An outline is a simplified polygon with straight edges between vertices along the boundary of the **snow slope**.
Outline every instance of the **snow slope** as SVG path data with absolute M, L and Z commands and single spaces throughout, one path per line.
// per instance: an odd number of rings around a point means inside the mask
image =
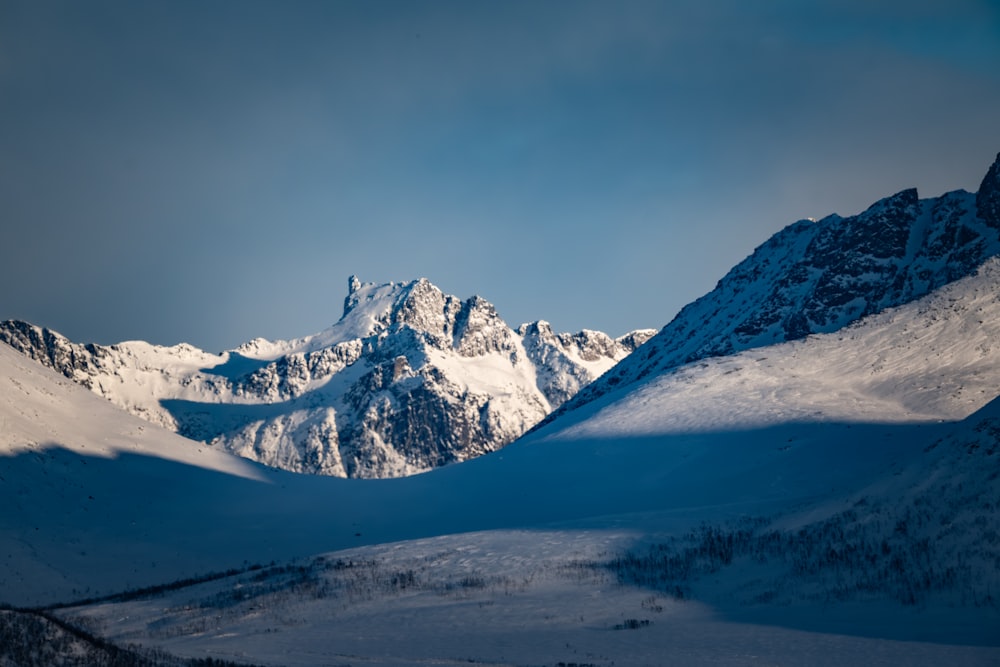
M 85 386 L 133 414 L 186 436 L 281 469 L 346 477 L 392 477 L 415 473 L 496 450 L 510 442 L 650 337 L 653 331 L 638 331 L 614 341 L 603 333 L 555 334 L 544 321 L 509 329 L 490 304 L 477 296 L 465 301 L 446 295 L 424 279 L 408 283 L 364 284 L 352 276 L 342 318 L 326 331 L 291 341 L 255 340 L 217 356 L 187 345 L 164 347 L 136 341 L 107 346 L 74 344 L 55 332 L 21 322 L 0 322 L 0 339 Z

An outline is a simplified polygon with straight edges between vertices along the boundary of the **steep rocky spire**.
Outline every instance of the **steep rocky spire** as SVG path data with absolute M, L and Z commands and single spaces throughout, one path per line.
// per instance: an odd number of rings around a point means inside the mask
M 348 279 L 348 295 L 345 297 L 343 309 L 343 316 L 346 316 L 351 309 L 356 305 L 356 300 L 353 296 L 362 288 L 362 283 L 356 274 L 352 274 Z

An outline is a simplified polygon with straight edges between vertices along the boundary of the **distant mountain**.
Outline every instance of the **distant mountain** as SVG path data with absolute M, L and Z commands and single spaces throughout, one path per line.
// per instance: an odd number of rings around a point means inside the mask
M 720 356 L 839 329 L 863 317 L 917 299 L 950 282 L 971 274 L 988 258 L 1000 253 L 1000 154 L 975 194 L 960 190 L 929 199 L 919 199 L 915 189 L 909 189 L 877 202 L 861 214 L 845 218 L 833 214 L 819 221 L 801 220 L 779 231 L 721 279 L 714 289 L 685 308 L 641 349 L 545 419 L 544 424 L 615 389 L 696 360 Z
M 19 321 L 0 322 L 0 340 L 65 375 L 132 413 L 193 439 L 211 443 L 250 459 L 287 470 L 345 477 L 391 477 L 416 473 L 497 450 L 512 441 L 654 334 L 654 330 L 637 331 L 617 339 L 595 331 L 558 335 L 542 320 L 513 330 L 500 317 L 493 306 L 479 296 L 464 300 L 446 295 L 425 279 L 405 283 L 363 284 L 352 275 L 341 320 L 317 334 L 290 341 L 255 340 L 217 356 L 185 344 L 166 348 L 136 341 L 107 346 L 73 343 L 56 332 Z

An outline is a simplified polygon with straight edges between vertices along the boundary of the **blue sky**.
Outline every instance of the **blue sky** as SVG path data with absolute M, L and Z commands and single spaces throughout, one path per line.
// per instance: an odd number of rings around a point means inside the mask
M 1000 148 L 1000 4 L 970 0 L 947 2 L 377 2 L 0 2 L 0 318 L 24 318 L 82 341 L 111 342 L 139 338 L 166 345 L 186 341 L 216 352 L 254 337 L 287 338 L 318 331 L 338 319 L 350 273 L 373 283 L 427 277 L 449 294 L 486 297 L 510 324 L 547 318 L 557 330 L 602 329 L 616 336 L 636 327 L 660 327 L 778 229 L 802 217 L 857 213 L 879 198 L 915 185 L 925 197 L 958 188 L 974 190 Z

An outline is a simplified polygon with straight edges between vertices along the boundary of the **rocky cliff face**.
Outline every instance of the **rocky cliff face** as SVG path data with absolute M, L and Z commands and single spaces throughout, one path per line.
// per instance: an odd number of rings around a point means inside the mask
M 212 355 L 187 345 L 160 347 L 137 341 L 108 346 L 77 344 L 52 331 L 21 322 L 0 322 L 0 339 L 135 414 L 194 439 L 207 442 L 266 464 L 294 471 L 351 477 L 387 477 L 411 474 L 501 449 L 654 334 L 652 330 L 634 332 L 616 340 L 601 333 L 554 334 L 548 324 L 540 321 L 511 330 L 489 302 L 477 296 L 464 301 L 445 294 L 425 279 L 408 283 L 363 284 L 352 275 L 341 320 L 323 332 L 292 341 L 255 340 L 222 355 Z
M 818 221 L 801 220 L 778 232 L 722 278 L 713 291 L 688 305 L 637 353 L 580 392 L 545 421 L 646 376 L 704 358 L 726 355 L 739 351 L 839 329 L 864 316 L 917 299 L 943 285 L 973 273 L 984 260 L 1000 252 L 1000 154 L 975 194 L 957 190 L 931 199 L 919 199 L 915 189 L 906 190 L 878 202 L 860 214 L 845 218 L 833 215 Z

